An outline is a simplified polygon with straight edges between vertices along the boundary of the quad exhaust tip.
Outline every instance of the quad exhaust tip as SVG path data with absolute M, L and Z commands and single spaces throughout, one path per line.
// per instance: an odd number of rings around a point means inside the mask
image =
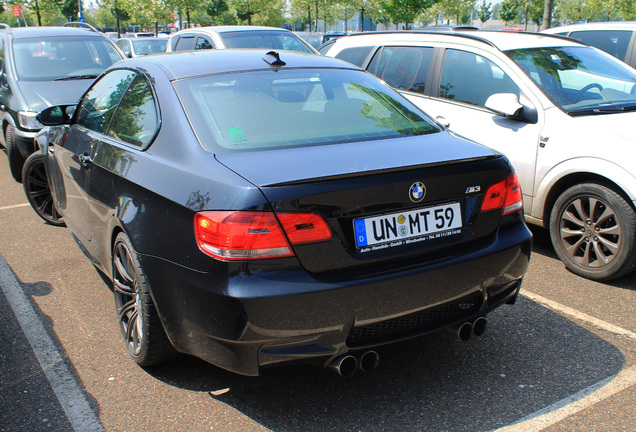
M 471 339 L 472 336 L 480 337 L 484 334 L 487 328 L 487 319 L 484 317 L 478 317 L 472 322 L 466 322 L 456 327 L 449 329 L 456 335 L 460 341 L 465 342 Z
M 378 353 L 372 350 L 368 350 L 357 354 L 357 356 L 349 354 L 342 355 L 334 359 L 329 365 L 329 367 L 340 375 L 346 378 L 350 378 L 359 370 L 365 372 L 369 372 L 377 368 L 379 364 L 379 357 Z

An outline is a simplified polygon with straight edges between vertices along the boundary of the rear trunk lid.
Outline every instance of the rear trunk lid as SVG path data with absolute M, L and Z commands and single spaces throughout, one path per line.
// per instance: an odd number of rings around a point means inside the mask
M 301 265 L 310 273 L 326 275 L 346 271 L 350 277 L 367 275 L 371 264 L 372 272 L 382 272 L 384 267 L 390 268 L 397 259 L 405 266 L 439 261 L 484 247 L 484 243 L 493 241 L 502 211 L 480 212 L 481 201 L 488 187 L 506 178 L 513 171 L 505 157 L 488 148 L 443 132 L 424 136 L 269 151 L 257 153 L 238 153 L 216 154 L 219 161 L 260 188 L 275 212 L 300 211 L 319 213 L 326 219 L 334 235 L 330 241 L 294 246 L 294 251 Z

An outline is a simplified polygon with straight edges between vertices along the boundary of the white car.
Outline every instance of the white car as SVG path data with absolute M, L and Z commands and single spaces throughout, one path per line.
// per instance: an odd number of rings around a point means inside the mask
M 570 37 L 584 43 L 600 49 L 612 55 L 633 67 L 636 67 L 636 21 L 623 21 L 621 22 L 597 22 L 569 25 L 551 28 L 543 31 L 544 33 L 560 35 Z
M 311 53 L 318 53 L 310 44 L 291 31 L 281 28 L 261 26 L 209 26 L 182 30 L 170 36 L 166 51 L 168 52 L 188 50 L 211 49 L 244 48 L 259 48 L 279 50 L 287 50 Z
M 399 90 L 412 102 L 454 132 L 494 148 L 507 155 L 518 173 L 523 191 L 526 221 L 549 229 L 556 253 L 572 272 L 591 279 L 606 280 L 627 274 L 636 268 L 636 128 L 636 70 L 599 50 L 562 37 L 515 32 L 399 32 L 352 35 L 335 40 L 325 54 L 358 64 Z

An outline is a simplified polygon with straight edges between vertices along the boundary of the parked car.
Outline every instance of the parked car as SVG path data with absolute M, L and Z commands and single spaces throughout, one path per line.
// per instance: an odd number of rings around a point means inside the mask
M 138 38 L 155 37 L 155 34 L 151 32 L 134 32 L 132 33 L 128 33 L 124 34 L 124 37 L 129 38 Z
M 52 195 L 75 240 L 96 266 L 112 279 L 119 323 L 130 354 L 142 367 L 161 362 L 171 346 L 239 374 L 257 375 L 261 367 L 301 361 L 333 367 L 344 375 L 377 366 L 375 347 L 452 326 L 463 340 L 486 331 L 486 315 L 499 305 L 515 302 L 530 257 L 532 237 L 522 218 L 522 197 L 517 177 L 507 159 L 496 151 L 444 131 L 399 94 L 368 73 L 340 60 L 288 51 L 248 50 L 208 50 L 169 55 L 137 57 L 113 66 L 89 88 L 77 105 L 46 108 L 37 118 L 49 127 L 37 135 Z
M 139 38 L 121 38 L 116 42 L 120 49 L 124 52 L 125 56 L 129 58 L 146 55 L 165 52 L 168 39 L 164 37 L 154 38 L 156 37 L 141 37 Z
M 167 47 L 166 52 L 189 50 L 212 49 L 241 48 L 258 48 L 280 50 L 288 50 L 312 53 L 317 52 L 314 48 L 301 38 L 291 31 L 281 28 L 257 26 L 211 26 L 182 30 L 171 35 Z
M 544 33 L 566 36 L 602 50 L 623 61 L 636 69 L 636 21 L 629 22 L 596 22 L 590 23 L 569 25 L 543 30 Z
M 16 181 L 21 182 L 23 165 L 26 159 L 35 149 L 33 138 L 42 125 L 34 118 L 41 110 L 50 105 L 74 103 L 101 72 L 114 63 L 124 58 L 123 54 L 112 41 L 101 33 L 84 27 L 35 27 L 13 28 L 3 25 L 0 29 L 0 50 L 3 54 L 0 60 L 2 64 L 0 79 L 0 116 L 2 120 L 2 133 L 0 139 L 5 146 L 11 172 Z
M 313 47 L 317 49 L 323 44 L 328 41 L 334 39 L 348 35 L 345 33 L 329 33 L 307 32 L 295 32 L 296 36 L 297 35 L 306 41 Z
M 627 274 L 636 268 L 636 215 L 634 203 L 636 196 L 636 159 L 630 156 L 636 141 L 632 122 L 636 122 L 636 71 L 603 52 L 570 39 L 548 35 L 517 32 L 478 31 L 446 33 L 408 32 L 355 35 L 335 40 L 325 55 L 346 60 L 363 67 L 397 89 L 412 102 L 460 135 L 488 145 L 506 154 L 516 168 L 524 194 L 526 221 L 549 229 L 555 250 L 568 269 L 589 279 L 606 280 Z

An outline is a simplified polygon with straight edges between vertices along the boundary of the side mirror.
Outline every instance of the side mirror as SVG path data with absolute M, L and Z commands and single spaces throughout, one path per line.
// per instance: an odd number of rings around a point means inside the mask
M 61 105 L 47 108 L 40 112 L 35 118 L 42 124 L 46 126 L 57 126 L 70 124 L 73 113 L 75 109 L 75 105 Z
M 509 93 L 498 93 L 490 96 L 487 100 L 485 104 L 486 107 L 507 117 L 512 117 L 516 116 L 523 107 L 519 102 L 518 98 L 515 94 Z
M 524 97 L 526 103 L 521 103 L 520 99 L 517 95 L 510 93 L 498 93 L 490 96 L 485 103 L 485 107 L 490 109 L 505 117 L 512 118 L 512 119 L 534 124 L 538 121 L 538 115 L 535 107 Z

